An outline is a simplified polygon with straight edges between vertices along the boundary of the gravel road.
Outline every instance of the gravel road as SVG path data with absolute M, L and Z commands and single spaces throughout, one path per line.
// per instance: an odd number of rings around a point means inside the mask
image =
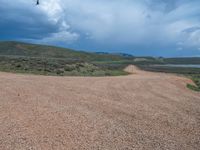
M 127 76 L 111 77 L 56 77 L 46 76 L 26 75 L 7 73 L 0 73 L 0 150 L 99 150 L 188 150 L 200 150 L 200 93 L 192 91 L 186 88 L 186 84 L 191 82 L 191 80 L 173 75 L 160 73 L 152 73 L 138 70 L 135 66 L 130 66 L 125 69 L 133 74 Z

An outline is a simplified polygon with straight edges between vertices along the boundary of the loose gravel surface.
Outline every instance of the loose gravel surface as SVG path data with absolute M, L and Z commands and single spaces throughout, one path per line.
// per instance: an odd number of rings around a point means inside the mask
M 54 77 L 44 76 L 26 75 L 7 73 L 0 73 L 0 150 L 98 150 L 135 150 L 200 150 L 200 93 L 192 91 L 186 88 L 186 83 L 191 83 L 192 81 L 188 79 L 169 74 L 144 72 L 139 70 L 135 66 L 130 66 L 125 69 L 133 73 L 132 75 L 116 77 Z

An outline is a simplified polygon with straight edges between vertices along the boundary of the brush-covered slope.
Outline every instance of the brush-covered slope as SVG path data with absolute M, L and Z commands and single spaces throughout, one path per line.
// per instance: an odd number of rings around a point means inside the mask
M 110 54 L 100 54 L 84 52 L 80 51 L 76 51 L 71 49 L 63 48 L 52 46 L 41 45 L 18 42 L 8 41 L 10 42 L 0 42 L 0 55 L 9 56 L 23 56 L 30 57 L 49 58 L 60 58 L 71 59 L 89 61 L 103 61 L 110 60 L 115 61 L 125 59 L 123 56 L 116 55 Z
M 116 64 L 112 63 L 110 64 L 104 63 L 106 64 L 101 64 L 103 62 L 122 62 L 128 59 L 132 59 L 124 56 L 117 55 L 111 54 L 99 54 L 73 50 L 69 49 L 51 46 L 40 45 L 34 44 L 30 44 L 18 42 L 0 42 L 0 71 L 12 72 L 27 73 L 39 74 L 46 75 L 62 75 L 85 76 L 94 76 L 117 75 L 122 75 L 127 73 L 123 71 L 125 64 Z M 100 61 L 101 63 L 96 63 Z

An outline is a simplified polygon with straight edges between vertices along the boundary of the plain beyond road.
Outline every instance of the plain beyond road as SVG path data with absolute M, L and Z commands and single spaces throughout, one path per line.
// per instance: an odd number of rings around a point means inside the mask
M 200 68 L 200 65 L 192 64 L 184 64 L 186 65 L 182 64 L 167 64 L 163 65 L 155 65 L 153 66 L 167 67 L 176 67 L 189 68 Z

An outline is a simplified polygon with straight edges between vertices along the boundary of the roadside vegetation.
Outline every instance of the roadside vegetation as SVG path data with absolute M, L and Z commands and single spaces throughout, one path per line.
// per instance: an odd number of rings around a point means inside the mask
M 187 84 L 187 87 L 192 90 L 200 92 L 200 75 L 195 75 L 197 76 L 193 75 L 191 78 L 193 81 L 195 85 L 189 84 Z
M 66 75 L 75 76 L 109 76 L 126 75 L 127 73 L 123 71 L 123 67 L 119 66 L 111 65 L 105 66 L 82 61 L 75 60 L 59 59 L 51 58 L 47 59 L 43 58 L 36 58 L 20 57 L 16 57 L 0 56 L 0 71 L 12 72 L 19 73 L 23 73 L 38 74 L 43 75 L 64 76 L 68 76 Z
M 77 51 L 70 49 L 63 48 L 51 46 L 40 45 L 34 44 L 30 44 L 19 42 L 14 42 L 0 42 L 0 71 L 23 73 L 38 74 L 43 75 L 74 76 L 109 76 L 126 75 L 127 73 L 123 70 L 124 64 L 118 64 L 112 63 L 108 65 L 104 65 L 98 62 L 116 61 L 129 60 L 133 58 L 129 56 L 124 56 L 121 54 L 94 53 L 85 52 L 81 51 Z

